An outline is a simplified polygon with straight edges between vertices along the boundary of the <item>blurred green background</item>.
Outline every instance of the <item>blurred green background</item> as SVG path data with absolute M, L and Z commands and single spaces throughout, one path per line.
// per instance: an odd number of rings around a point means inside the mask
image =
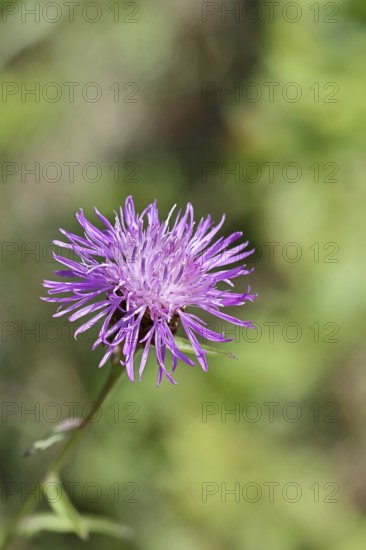
M 76 416 L 96 396 L 108 372 L 97 368 L 103 350 L 91 351 L 92 334 L 73 341 L 67 319 L 52 319 L 55 308 L 41 301 L 43 278 L 52 278 L 51 241 L 59 236 L 58 227 L 80 232 L 73 213 L 81 206 L 92 220 L 94 205 L 109 218 L 130 193 L 139 211 L 156 197 L 163 217 L 175 203 L 193 202 L 197 218 L 210 212 L 217 221 L 225 211 L 228 218 L 221 234 L 241 230 L 258 249 L 250 263 L 256 270 L 236 285 L 259 293 L 258 300 L 233 313 L 257 323 L 257 333 L 237 330 L 225 348 L 238 356 L 238 361 L 210 357 L 208 374 L 180 363 L 174 387 L 166 380 L 156 389 L 156 364 L 151 358 L 141 383 L 122 382 L 63 469 L 62 478 L 75 486 L 73 500 L 80 512 L 109 516 L 135 529 L 135 537 L 125 542 L 95 534 L 87 543 L 90 549 L 209 550 L 229 549 L 314 550 L 357 550 L 366 546 L 366 472 L 364 336 L 365 299 L 364 280 L 365 123 L 365 5 L 362 1 L 257 3 L 253 2 L 158 2 L 77 3 L 73 15 L 64 3 L 40 3 L 32 16 L 33 2 L 2 2 L 0 45 L 1 87 L 0 115 L 1 195 L 1 383 L 2 417 L 0 441 L 1 524 L 19 508 L 26 487 L 34 488 L 56 448 L 24 460 L 23 451 L 68 414 L 68 403 L 74 402 Z M 19 539 L 11 544 L 13 549 L 85 548 L 75 535 L 42 534 L 33 539 Z

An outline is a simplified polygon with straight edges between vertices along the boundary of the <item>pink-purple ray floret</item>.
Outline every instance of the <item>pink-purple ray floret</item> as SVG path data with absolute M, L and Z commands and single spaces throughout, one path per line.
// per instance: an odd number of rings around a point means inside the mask
M 190 308 L 199 308 L 224 321 L 244 327 L 254 328 L 250 321 L 243 321 L 221 311 L 222 307 L 243 305 L 247 300 L 252 301 L 256 296 L 248 292 L 244 294 L 231 292 L 232 279 L 248 274 L 252 269 L 247 270 L 245 265 L 233 266 L 251 254 L 253 250 L 247 251 L 248 241 L 229 247 L 242 236 L 242 232 L 236 232 L 227 237 L 214 238 L 224 223 L 225 215 L 216 226 L 210 216 L 201 219 L 196 227 L 192 205 L 188 204 L 184 213 L 178 212 L 173 223 L 174 206 L 165 221 L 159 222 L 156 200 L 140 214 L 136 214 L 131 195 L 115 216 L 114 226 L 95 208 L 95 212 L 104 229 L 98 229 L 86 219 L 82 210 L 75 214 L 84 231 L 84 237 L 60 230 L 69 242 L 54 241 L 55 245 L 70 251 L 74 259 L 54 254 L 55 259 L 65 267 L 54 274 L 70 281 L 43 281 L 49 295 L 45 300 L 60 304 L 54 318 L 67 314 L 71 323 L 91 315 L 75 332 L 75 336 L 102 322 L 93 349 L 102 343 L 107 349 L 99 365 L 104 366 L 118 345 L 122 350 L 124 358 L 121 362 L 131 380 L 135 379 L 134 358 L 137 347 L 143 347 L 139 368 L 140 380 L 150 351 L 154 346 L 158 365 L 158 385 L 164 375 L 174 384 L 172 375 L 179 359 L 190 365 L 195 363 L 178 349 L 171 322 L 178 318 L 203 369 L 207 370 L 206 353 L 196 335 L 205 341 L 224 342 L 232 340 L 210 329 L 207 323 L 191 312 Z M 168 372 L 166 365 L 166 350 L 171 352 L 172 369 Z M 216 288 L 220 280 L 229 286 L 224 290 Z

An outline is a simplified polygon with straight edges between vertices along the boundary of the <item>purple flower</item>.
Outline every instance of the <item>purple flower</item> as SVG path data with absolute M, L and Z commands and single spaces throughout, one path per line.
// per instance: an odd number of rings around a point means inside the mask
M 207 370 L 206 353 L 196 336 L 216 342 L 233 340 L 208 328 L 207 323 L 186 309 L 200 308 L 221 319 L 240 326 L 254 328 L 251 322 L 237 319 L 221 311 L 222 306 L 240 306 L 257 295 L 245 294 L 233 293 L 227 286 L 224 291 L 216 287 L 220 281 L 233 288 L 232 279 L 250 273 L 243 265 L 228 267 L 250 255 L 254 250 L 244 251 L 248 242 L 228 248 L 243 235 L 238 231 L 226 238 L 222 237 L 213 242 L 214 237 L 223 225 L 225 217 L 215 226 L 210 216 L 201 219 L 196 228 L 193 219 L 193 207 L 189 203 L 184 214 L 179 211 L 171 228 L 169 224 L 175 206 L 171 210 L 166 221 L 159 222 L 156 200 L 139 215 L 135 213 L 133 198 L 129 196 L 119 214 L 116 213 L 114 226 L 95 208 L 95 214 L 103 224 L 104 229 L 98 229 L 85 218 L 82 209 L 75 215 L 84 231 L 84 238 L 60 229 L 61 233 L 67 237 L 69 243 L 54 241 L 55 245 L 69 249 L 74 259 L 54 254 L 54 258 L 68 268 L 54 273 L 72 281 L 43 281 L 49 295 L 45 300 L 61 304 L 54 317 L 70 314 L 69 321 L 76 321 L 88 315 L 93 315 L 75 331 L 75 337 L 103 319 L 93 350 L 101 343 L 108 348 L 99 366 L 103 366 L 117 346 L 121 347 L 125 361 L 121 361 L 130 379 L 134 380 L 134 355 L 137 347 L 144 347 L 138 372 L 140 380 L 152 345 L 155 349 L 158 365 L 158 385 L 163 375 L 175 383 L 165 364 L 167 348 L 171 353 L 173 373 L 179 359 L 190 365 L 195 365 L 178 347 L 174 335 L 181 324 L 203 369 Z

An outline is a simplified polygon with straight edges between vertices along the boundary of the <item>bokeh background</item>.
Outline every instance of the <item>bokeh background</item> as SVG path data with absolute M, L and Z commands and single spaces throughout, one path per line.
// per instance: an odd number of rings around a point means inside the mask
M 210 212 L 217 221 L 225 211 L 228 217 L 222 233 L 241 230 L 258 250 L 249 262 L 256 270 L 237 285 L 243 291 L 248 283 L 259 298 L 235 314 L 257 323 L 257 332 L 233 332 L 234 341 L 225 345 L 239 360 L 212 356 L 208 373 L 181 364 L 176 372 L 176 387 L 165 381 L 156 389 L 156 363 L 151 359 L 141 383 L 122 383 L 63 468 L 63 480 L 76 484 L 72 501 L 82 513 L 106 515 L 135 529 L 135 537 L 125 541 L 94 534 L 86 544 L 73 535 L 46 533 L 11 543 L 13 549 L 115 548 L 160 550 L 185 549 L 357 550 L 366 547 L 366 377 L 364 368 L 365 268 L 364 242 L 365 162 L 365 6 L 362 1 L 257 3 L 253 2 L 140 2 L 78 3 L 72 17 L 66 3 L 1 2 L 0 64 L 1 70 L 0 132 L 1 176 L 1 402 L 0 466 L 2 482 L 1 524 L 20 507 L 26 486 L 33 489 L 57 447 L 24 460 L 22 452 L 68 414 L 68 403 L 74 402 L 76 416 L 94 399 L 108 372 L 96 368 L 103 351 L 90 351 L 93 334 L 74 341 L 66 319 L 53 320 L 54 307 L 41 301 L 43 279 L 52 277 L 51 240 L 59 238 L 58 227 L 79 232 L 74 213 L 81 206 L 91 218 L 94 205 L 109 218 L 130 193 L 139 211 L 156 197 L 162 217 L 175 204 L 193 203 L 198 218 Z

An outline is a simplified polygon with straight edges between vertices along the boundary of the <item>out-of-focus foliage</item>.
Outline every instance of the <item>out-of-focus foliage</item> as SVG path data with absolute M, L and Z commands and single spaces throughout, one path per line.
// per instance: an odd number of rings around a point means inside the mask
M 139 211 L 156 197 L 163 216 L 174 203 L 193 202 L 197 217 L 211 212 L 215 220 L 227 212 L 226 232 L 241 229 L 260 251 L 251 263 L 256 270 L 237 286 L 243 290 L 248 281 L 259 299 L 243 308 L 239 315 L 259 325 L 256 333 L 231 332 L 235 340 L 225 346 L 240 359 L 210 357 L 208 374 L 181 364 L 176 371 L 177 387 L 166 382 L 156 390 L 156 365 L 151 360 L 141 383 L 122 383 L 62 472 L 64 480 L 77 483 L 73 500 L 82 513 L 107 515 L 135 528 L 136 536 L 128 543 L 93 535 L 88 548 L 185 549 L 357 550 L 365 547 L 366 470 L 364 336 L 366 301 L 363 282 L 366 263 L 363 251 L 365 188 L 366 105 L 364 97 L 365 5 L 359 0 L 319 4 L 319 23 L 314 2 L 301 2 L 301 19 L 291 23 L 282 16 L 282 2 L 272 22 L 264 5 L 256 23 L 228 16 L 223 22 L 220 11 L 203 22 L 202 2 L 171 2 L 140 2 L 135 24 L 122 19 L 133 11 L 122 3 L 119 23 L 106 3 L 101 21 L 91 24 L 76 15 L 73 24 L 65 17 L 56 23 L 35 22 L 30 15 L 23 24 L 20 11 L 1 24 L 0 45 L 2 99 L 0 103 L 1 205 L 1 386 L 3 417 L 0 444 L 2 485 L 1 512 L 3 520 L 19 507 L 26 485 L 33 488 L 54 449 L 24 460 L 23 451 L 50 429 L 60 410 L 65 419 L 69 402 L 76 402 L 75 415 L 95 397 L 107 374 L 96 367 L 102 352 L 91 352 L 92 336 L 74 341 L 66 319 L 51 320 L 54 308 L 40 301 L 42 278 L 50 278 L 54 268 L 49 243 L 58 236 L 58 226 L 78 233 L 74 212 L 81 206 L 89 216 L 95 206 L 109 217 L 131 192 Z M 14 549 L 85 548 L 73 535 L 43 535 L 31 541 L 18 540 Z M 21 86 L 34 87 L 38 81 L 42 89 L 53 81 L 62 88 L 62 98 L 54 103 L 28 95 L 22 102 Z M 103 92 L 96 103 L 83 99 L 81 89 L 89 82 L 96 82 Z M 102 168 L 94 183 L 93 167 L 85 178 L 81 168 L 92 161 Z M 21 176 L 38 162 L 42 173 L 38 183 L 32 175 Z M 63 168 L 58 182 L 52 167 L 42 175 L 46 163 L 56 163 Z M 229 490 L 239 483 L 240 499 L 224 494 L 223 482 Z M 67 82 L 76 82 L 74 103 L 69 101 Z M 81 489 L 97 483 L 102 494 L 86 493 Z M 11 498 L 4 492 L 6 483 L 18 483 Z M 223 409 L 240 408 L 240 415 L 221 416 Z M 248 83 L 262 94 L 255 102 L 249 92 Z M 241 97 L 220 92 L 238 86 Z M 207 482 L 218 492 L 203 498 Z M 203 98 L 204 83 L 211 83 L 212 94 Z M 239 162 L 240 176 L 224 171 L 233 167 Z M 202 421 L 209 402 L 213 413 Z M 123 101 L 130 92 L 138 102 Z M 75 176 L 70 178 L 70 163 L 75 163 Z M 268 403 L 276 403 L 272 419 Z M 24 416 L 24 408 L 39 411 Z M 4 98 L 4 89 L 15 93 Z

